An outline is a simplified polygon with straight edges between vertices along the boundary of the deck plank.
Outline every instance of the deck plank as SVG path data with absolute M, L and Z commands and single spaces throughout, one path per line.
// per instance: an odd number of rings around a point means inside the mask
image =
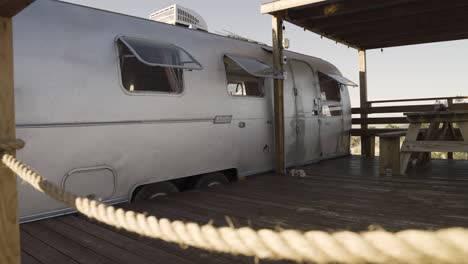
M 156 201 L 120 205 L 120 207 L 176 220 L 193 221 L 203 224 L 212 221 L 215 226 L 224 226 L 230 223 L 236 226 L 250 226 L 254 228 L 294 228 L 300 230 L 316 229 L 329 231 L 344 230 L 362 231 L 375 226 L 391 231 L 413 228 L 430 230 L 455 226 L 468 227 L 468 161 L 434 160 L 427 168 L 408 169 L 408 176 L 380 176 L 378 172 L 378 160 L 350 156 L 300 167 L 306 171 L 308 176 L 304 178 L 295 178 L 287 176 L 277 176 L 271 173 L 249 177 L 248 180 L 210 189 L 189 191 L 160 198 Z M 213 253 L 193 248 L 184 249 L 177 245 L 142 237 L 91 221 L 80 215 L 72 215 L 20 225 L 25 238 L 22 242 L 23 254 L 27 254 L 22 263 L 40 263 L 47 264 L 66 263 L 62 261 L 52 261 L 45 257 L 50 255 L 52 259 L 60 258 L 81 263 L 120 263 L 233 263 L 253 263 L 252 258 Z M 261 263 L 286 263 L 282 262 L 261 261 Z M 43 246 L 44 252 L 39 251 Z
M 21 262 L 25 264 L 43 264 L 40 261 L 28 254 L 24 251 L 22 251 L 21 254 Z
M 179 257 L 175 256 L 157 248 L 151 247 L 143 243 L 138 239 L 131 239 L 119 232 L 115 232 L 115 230 L 109 230 L 102 227 L 93 222 L 83 220 L 73 215 L 57 218 L 57 220 L 61 222 L 77 229 L 90 235 L 101 238 L 103 240 L 107 243 L 142 257 L 150 261 L 159 261 L 162 263 L 176 263 L 185 264 L 194 263 Z M 133 259 L 137 261 L 137 258 Z
M 79 263 L 99 264 L 101 263 L 105 264 L 109 264 L 113 263 L 111 260 L 101 255 L 97 254 L 93 251 L 86 248 L 71 240 L 64 237 L 52 230 L 44 226 L 41 222 L 47 222 L 48 220 L 42 221 L 31 223 L 25 225 L 21 225 L 21 229 L 35 237 L 38 238 L 49 246 L 54 248 L 58 251 Z M 55 262 L 51 260 L 43 259 L 42 262 L 47 264 L 48 263 L 55 264 L 61 262 Z M 35 257 L 37 255 L 32 255 Z
M 40 263 L 66 263 L 75 264 L 79 263 L 57 250 L 38 239 L 30 235 L 23 230 L 22 230 L 20 234 L 21 245 L 22 255 L 22 263 L 35 263 L 30 259 L 36 259 Z

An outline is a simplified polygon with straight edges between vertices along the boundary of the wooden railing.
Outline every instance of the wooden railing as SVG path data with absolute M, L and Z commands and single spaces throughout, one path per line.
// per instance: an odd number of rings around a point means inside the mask
M 400 125 L 409 123 L 403 113 L 408 112 L 429 112 L 437 110 L 438 107 L 445 107 L 449 110 L 464 110 L 468 111 L 468 96 L 458 96 L 456 97 L 441 97 L 421 98 L 407 99 L 381 100 L 369 101 L 366 108 L 352 108 L 352 114 L 367 114 L 367 118 L 357 117 L 352 119 L 352 125 L 361 125 L 361 128 L 353 128 L 351 131 L 351 135 L 361 137 L 361 142 L 369 142 L 367 147 L 369 148 L 367 156 L 374 156 L 375 140 L 375 136 L 381 133 L 387 132 L 406 131 L 406 128 L 388 128 L 382 127 L 370 128 L 362 128 L 363 126 L 368 125 L 380 126 L 385 125 Z M 378 114 L 378 117 L 368 117 L 373 114 Z M 388 114 L 388 116 L 380 116 L 383 114 Z M 387 105 L 389 104 L 399 104 L 397 105 Z

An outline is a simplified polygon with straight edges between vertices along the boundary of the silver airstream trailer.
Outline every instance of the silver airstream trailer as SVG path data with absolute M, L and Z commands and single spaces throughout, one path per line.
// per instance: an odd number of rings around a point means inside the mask
M 164 192 L 207 186 L 273 169 L 273 121 L 272 88 L 274 78 L 285 78 L 285 109 L 287 166 L 294 166 L 348 154 L 351 123 L 351 111 L 347 86 L 354 84 L 342 77 L 337 68 L 324 60 L 291 52 L 284 52 L 287 58 L 284 73 L 275 73 L 271 66 L 272 60 L 271 49 L 264 45 L 229 38 L 199 30 L 186 28 L 52 0 L 38 0 L 14 18 L 14 57 L 17 136 L 29 144 L 18 153 L 18 157 L 66 190 L 110 203 L 118 203 L 136 199 L 151 199 Z M 19 184 L 20 217 L 23 222 L 71 212 L 70 209 L 23 184 Z

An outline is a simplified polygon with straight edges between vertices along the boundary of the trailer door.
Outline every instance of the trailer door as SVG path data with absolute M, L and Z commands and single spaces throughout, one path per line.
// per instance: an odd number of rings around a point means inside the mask
M 290 60 L 289 65 L 291 72 L 290 76 L 293 81 L 293 90 L 295 113 L 295 161 L 296 165 L 307 163 L 319 159 L 321 151 L 319 141 L 320 137 L 319 122 L 319 107 L 318 103 L 319 96 L 317 88 L 317 81 L 313 70 L 310 65 L 305 62 L 297 60 Z
M 320 125 L 321 155 L 326 158 L 327 157 L 336 156 L 342 153 L 342 146 L 346 137 L 344 131 L 344 121 L 343 117 L 342 92 L 346 86 L 356 86 L 356 85 L 344 77 L 332 74 L 326 74 L 318 71 L 318 73 L 320 96 L 320 114 L 319 121 Z

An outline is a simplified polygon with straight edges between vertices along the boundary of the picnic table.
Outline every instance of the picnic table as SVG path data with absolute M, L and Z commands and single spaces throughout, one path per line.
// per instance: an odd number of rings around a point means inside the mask
M 412 153 L 424 153 L 439 152 L 468 152 L 468 111 L 435 111 L 433 112 L 426 112 L 404 113 L 410 124 L 406 134 L 406 138 L 401 147 L 400 164 L 400 174 L 404 176 L 411 160 Z M 429 123 L 429 127 L 423 139 L 418 138 L 422 123 Z M 457 137 L 454 129 L 458 126 L 462 138 Z M 419 158 L 424 158 L 424 154 L 419 154 Z

